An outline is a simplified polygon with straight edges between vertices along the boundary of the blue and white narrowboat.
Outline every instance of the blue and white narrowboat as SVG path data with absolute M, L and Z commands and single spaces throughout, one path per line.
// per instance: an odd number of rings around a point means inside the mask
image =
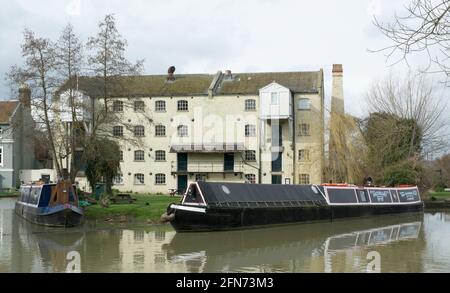
M 20 196 L 15 205 L 15 211 L 17 215 L 35 224 L 58 227 L 70 227 L 78 225 L 82 223 L 84 216 L 83 209 L 78 204 L 78 198 L 75 187 L 68 182 L 60 182 L 49 184 L 32 184 L 22 185 L 20 189 Z

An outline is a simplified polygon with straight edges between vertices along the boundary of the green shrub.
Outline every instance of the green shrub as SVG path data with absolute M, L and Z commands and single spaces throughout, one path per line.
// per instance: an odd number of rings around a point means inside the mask
M 406 160 L 408 161 L 403 161 L 396 164 L 390 166 L 384 170 L 382 180 L 384 185 L 390 186 L 394 186 L 402 184 L 409 184 L 414 185 L 419 184 L 422 176 L 423 171 L 420 165 L 414 163 L 414 162 Z
M 435 187 L 434 190 L 436 192 L 445 192 L 445 187 L 441 185 L 439 185 Z

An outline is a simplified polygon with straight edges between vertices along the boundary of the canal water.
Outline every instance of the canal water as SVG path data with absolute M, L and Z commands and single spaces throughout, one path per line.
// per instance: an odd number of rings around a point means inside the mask
M 365 272 L 379 269 L 383 272 L 450 272 L 450 211 L 426 212 L 422 215 L 398 215 L 336 221 L 332 223 L 322 223 L 291 225 L 273 228 L 226 232 L 178 234 L 168 225 L 147 227 L 124 227 L 100 226 L 95 223 L 88 223 L 83 227 L 65 229 L 40 227 L 29 223 L 16 216 L 13 211 L 14 199 L 0 199 L 0 272 L 63 272 L 75 267 L 71 265 L 75 259 L 81 272 Z

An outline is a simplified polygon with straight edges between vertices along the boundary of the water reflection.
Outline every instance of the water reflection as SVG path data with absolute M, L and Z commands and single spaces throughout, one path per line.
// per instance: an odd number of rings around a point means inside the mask
M 378 251 L 381 256 L 381 272 L 392 272 L 450 271 L 450 230 L 449 213 L 442 212 L 433 214 L 417 215 L 388 216 L 323 223 L 294 225 L 265 229 L 225 232 L 184 234 L 177 234 L 169 226 L 151 227 L 145 229 L 131 228 L 100 227 L 95 223 L 89 223 L 84 227 L 72 229 L 58 229 L 35 226 L 15 216 L 9 206 L 5 207 L 5 202 L 0 199 L 0 272 L 65 272 L 68 261 L 66 257 L 69 251 L 78 251 L 81 256 L 81 272 L 365 272 L 367 264 L 367 254 L 371 251 Z
M 383 259 L 392 257 L 387 246 L 402 245 L 401 251 L 396 253 L 396 258 L 403 261 L 399 255 L 405 255 L 416 250 L 418 245 L 424 245 L 423 234 L 421 228 L 422 215 L 415 216 L 389 217 L 355 220 L 349 220 L 332 223 L 309 224 L 297 225 L 268 229 L 229 232 L 225 233 L 187 234 L 176 234 L 168 246 L 163 247 L 171 263 L 184 263 L 189 271 L 216 272 L 240 272 L 244 271 L 261 272 L 304 272 L 317 271 L 321 272 L 354 271 L 365 271 L 367 263 L 366 256 L 369 251 L 379 250 Z M 417 269 L 421 263 L 416 263 Z

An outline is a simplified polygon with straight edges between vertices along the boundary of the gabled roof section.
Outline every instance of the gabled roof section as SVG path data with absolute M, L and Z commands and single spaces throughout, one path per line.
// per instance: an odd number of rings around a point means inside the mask
M 0 101 L 0 123 L 9 123 L 12 116 L 19 105 L 21 103 L 18 101 Z
M 154 75 L 132 76 L 113 78 L 109 83 L 111 97 L 137 97 L 192 96 L 224 95 L 247 94 L 251 94 L 258 95 L 260 89 L 273 82 L 275 82 L 289 89 L 294 93 L 315 93 L 319 92 L 322 81 L 322 71 L 315 71 L 311 72 L 278 72 L 256 73 L 239 73 L 233 74 L 233 79 L 224 79 L 221 74 L 175 74 L 175 81 L 167 81 L 167 75 Z M 103 82 L 101 78 L 93 77 L 80 77 L 77 79 L 74 78 L 70 80 L 61 88 L 59 92 L 65 91 L 70 86 L 75 89 L 79 90 L 85 94 L 92 97 L 103 97 Z
M 272 88 L 283 88 L 283 90 L 288 90 L 289 92 L 289 88 L 286 87 L 276 82 L 273 82 L 265 86 L 258 90 L 261 91 L 259 92 L 264 91 Z

